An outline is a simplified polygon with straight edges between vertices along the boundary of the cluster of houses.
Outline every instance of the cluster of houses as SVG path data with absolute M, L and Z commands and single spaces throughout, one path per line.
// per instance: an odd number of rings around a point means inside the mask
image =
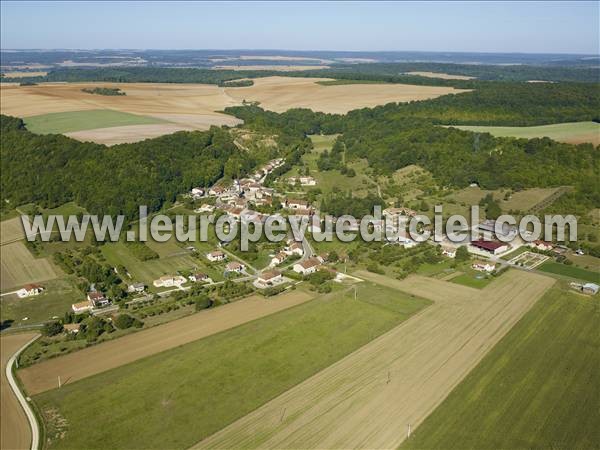
M 283 263 L 288 258 L 292 256 L 303 256 L 304 252 L 304 249 L 301 243 L 296 241 L 292 239 L 288 239 L 285 247 L 279 252 L 275 254 L 271 260 L 270 266 L 273 267 L 277 266 Z

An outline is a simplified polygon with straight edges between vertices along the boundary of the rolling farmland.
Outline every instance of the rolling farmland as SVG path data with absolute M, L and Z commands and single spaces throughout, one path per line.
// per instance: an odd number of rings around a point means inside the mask
M 317 83 L 329 80 L 325 78 L 307 78 L 268 77 L 255 79 L 253 86 L 247 87 L 225 89 L 227 95 L 240 102 L 244 99 L 260 102 L 260 107 L 277 112 L 283 112 L 291 108 L 307 108 L 317 111 L 332 113 L 345 113 L 351 110 L 366 107 L 371 107 L 392 102 L 404 102 L 434 98 L 443 95 L 468 91 L 453 88 L 434 86 L 421 86 L 398 84 L 348 84 L 324 86 Z
M 596 448 L 600 438 L 598 424 L 600 420 L 600 393 L 597 382 L 597 369 L 600 365 L 600 335 L 598 327 L 600 316 L 597 300 L 582 296 L 554 287 L 546 294 L 455 389 L 448 397 L 425 421 L 403 445 L 403 449 L 547 448 Z
M 171 331 L 186 328 L 190 331 L 174 333 L 201 337 L 199 332 L 171 323 L 76 353 L 44 362 L 22 370 L 20 374 L 28 392 L 33 393 L 55 387 L 58 372 L 66 379 L 76 371 L 85 371 L 87 376 L 92 375 L 87 362 L 92 366 L 120 365 L 126 362 L 120 354 L 143 353 L 144 359 L 36 396 L 35 400 L 44 412 L 53 411 L 69 423 L 63 440 L 51 437 L 50 448 L 103 447 L 183 448 L 188 447 L 287 390 L 402 322 L 428 304 L 427 301 L 368 283 L 359 283 L 357 302 L 352 291 L 346 289 L 323 296 L 309 302 L 151 357 L 146 349 L 166 350 L 163 340 L 151 334 L 168 326 Z M 182 321 L 193 322 L 196 328 L 210 312 L 216 317 L 225 308 L 235 309 L 240 302 L 200 313 Z M 287 297 L 301 294 L 297 291 L 260 301 L 274 309 Z M 141 346 L 139 350 L 123 341 L 138 337 Z M 184 342 L 170 333 L 164 337 L 167 343 Z M 249 320 L 248 314 L 255 306 L 242 312 L 238 323 Z M 96 426 L 89 428 L 90 413 L 94 415 Z M 47 415 L 50 429 L 53 425 L 52 417 Z M 368 302 L 359 300 L 368 295 Z M 166 426 L 170 433 L 163 433 Z
M 1 267 L 1 276 L 0 287 L 2 291 L 18 288 L 27 283 L 37 283 L 53 279 L 57 277 L 57 272 L 51 262 L 46 258 L 34 258 L 23 242 L 14 242 L 2 246 L 2 254 L 0 259 Z
M 402 282 L 366 272 L 359 275 L 395 288 L 434 300 L 434 305 L 387 333 L 200 443 L 196 448 L 395 448 L 405 439 L 408 424 L 416 428 L 486 354 L 535 303 L 554 282 L 551 278 L 512 270 L 481 291 L 436 280 L 413 276 Z

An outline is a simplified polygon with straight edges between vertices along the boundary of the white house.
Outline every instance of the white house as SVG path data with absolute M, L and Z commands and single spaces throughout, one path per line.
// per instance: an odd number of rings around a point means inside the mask
M 192 188 L 191 193 L 192 197 L 196 199 L 200 198 L 205 195 L 203 194 L 205 193 L 204 189 L 198 187 Z
M 304 261 L 294 264 L 293 269 L 294 271 L 303 275 L 308 275 L 313 273 L 317 271 L 321 263 L 317 258 L 312 257 Z
M 91 291 L 93 292 L 88 292 L 87 297 L 88 301 L 90 301 L 94 307 L 99 308 L 97 307 L 102 307 L 106 306 L 110 304 L 110 300 L 106 298 L 104 294 L 100 292 L 96 291 Z
M 457 249 L 454 247 L 446 245 L 442 245 L 442 254 L 450 258 L 455 258 Z
M 27 284 L 16 292 L 18 297 L 22 298 L 39 295 L 40 294 L 45 290 L 42 286 L 35 284 Z
M 245 265 L 242 264 L 237 261 L 232 261 L 226 265 L 225 270 L 227 272 L 231 272 L 240 273 L 245 269 Z
M 284 208 L 295 209 L 308 209 L 309 205 L 309 204 L 306 200 L 302 200 L 291 199 L 287 200 L 283 200 L 282 205 Z
M 202 204 L 200 208 L 195 209 L 194 212 L 198 213 L 207 212 L 212 212 L 215 210 L 215 206 L 207 204 Z
M 174 287 L 174 286 L 178 287 L 185 283 L 186 279 L 182 276 L 165 275 L 156 280 L 153 281 L 153 285 L 156 287 Z
M 529 247 L 544 251 L 549 251 L 553 249 L 554 247 L 551 242 L 549 242 L 541 240 L 536 240 L 534 241 L 529 243 Z
M 211 252 L 206 255 L 207 259 L 212 262 L 216 262 L 225 260 L 227 256 L 224 252 L 218 250 L 214 250 L 216 251 Z
M 137 292 L 142 292 L 145 290 L 145 286 L 144 283 L 136 282 L 138 283 L 135 283 L 128 285 L 128 292 L 132 293 Z
M 222 195 L 226 190 L 224 187 L 220 186 L 212 186 L 209 191 L 209 195 L 216 196 Z
M 488 261 L 480 260 L 476 260 L 472 263 L 472 267 L 474 270 L 486 272 L 493 272 L 495 269 L 495 263 Z
M 261 273 L 258 277 L 255 284 L 259 288 L 265 288 L 277 285 L 282 283 L 285 281 L 280 271 L 275 270 L 267 271 Z
M 284 252 L 280 252 L 274 256 L 271 260 L 270 266 L 276 266 L 282 263 L 287 259 L 288 255 Z
M 86 301 L 78 303 L 73 304 L 71 305 L 72 309 L 75 314 L 79 314 L 91 311 L 93 307 L 92 302 L 88 300 L 86 300 Z
M 299 177 L 291 177 L 288 179 L 288 183 L 291 184 L 295 184 L 298 182 L 303 186 L 315 186 L 317 183 L 315 179 L 313 177 L 309 176 L 301 176 Z
M 207 274 L 197 272 L 190 275 L 188 278 L 191 282 L 199 282 L 208 281 L 209 278 Z
M 291 243 L 286 247 L 285 246 L 284 252 L 288 255 L 295 255 L 302 256 L 304 252 L 303 245 L 299 242 L 294 241 Z

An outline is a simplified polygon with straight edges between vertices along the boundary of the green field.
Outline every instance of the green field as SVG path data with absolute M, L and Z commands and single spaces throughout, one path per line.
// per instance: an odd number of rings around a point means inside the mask
M 169 242 L 163 243 L 157 243 L 148 241 L 147 245 L 161 255 L 165 255 L 157 259 L 142 261 L 135 257 L 126 244 L 119 242 L 106 244 L 102 246 L 102 252 L 110 264 L 114 266 L 123 265 L 132 276 L 134 280 L 125 280 L 126 282 L 133 281 L 144 282 L 147 286 L 152 286 L 152 281 L 164 275 L 175 275 L 180 270 L 199 270 L 206 273 L 214 279 L 219 279 L 217 274 L 209 269 L 202 260 L 202 257 L 196 258 L 188 251 Z M 170 246 L 176 247 L 178 253 L 171 253 L 176 250 Z M 173 256 L 165 256 L 170 253 Z
M 550 261 L 541 265 L 538 269 L 545 272 L 564 276 L 590 282 L 600 283 L 600 273 L 594 272 L 571 265 L 566 265 Z
M 38 134 L 58 134 L 86 130 L 131 125 L 140 125 L 164 123 L 164 121 L 153 117 L 141 116 L 123 112 L 111 110 L 88 110 L 84 111 L 76 111 L 57 113 L 52 113 L 29 117 L 24 120 L 28 130 Z
M 509 333 L 451 393 L 448 397 L 403 444 L 402 449 L 596 449 L 600 441 L 600 385 L 598 381 L 598 369 L 600 362 L 599 304 L 555 286 L 540 300 Z
M 484 126 L 453 126 L 453 127 L 475 132 L 488 133 L 498 137 L 536 138 L 547 137 L 560 142 L 569 142 L 574 143 L 591 142 L 597 145 L 600 143 L 600 124 L 595 122 L 575 122 L 573 123 L 564 123 L 548 125 L 527 127 L 506 127 Z
M 369 283 L 359 283 L 357 302 L 352 288 L 332 293 L 293 308 L 180 347 L 36 396 L 35 401 L 46 416 L 51 448 L 187 448 L 331 364 L 395 326 L 429 303 L 385 287 Z M 63 439 L 55 440 L 57 420 L 66 420 L 66 432 Z
M 11 326 L 28 325 L 41 323 L 50 319 L 55 316 L 62 317 L 66 311 L 70 311 L 72 303 L 83 301 L 85 298 L 84 294 L 78 290 L 69 278 L 46 281 L 41 284 L 47 289 L 42 294 L 35 296 L 21 299 L 14 295 L 2 297 L 1 304 L 1 321 L 12 320 Z

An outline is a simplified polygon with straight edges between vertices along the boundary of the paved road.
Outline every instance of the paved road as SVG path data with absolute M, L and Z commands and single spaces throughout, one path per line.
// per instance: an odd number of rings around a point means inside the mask
M 39 433 L 35 418 L 28 405 L 28 416 L 21 405 L 26 402 L 15 383 L 10 368 L 14 361 L 14 356 L 33 340 L 40 336 L 36 333 L 23 333 L 19 334 L 5 335 L 0 338 L 1 357 L 2 363 L 1 388 L 0 415 L 0 449 L 22 449 L 37 448 L 39 444 Z M 32 429 L 31 420 L 33 421 L 34 431 L 34 438 L 32 442 Z M 21 396 L 21 403 L 17 396 Z

